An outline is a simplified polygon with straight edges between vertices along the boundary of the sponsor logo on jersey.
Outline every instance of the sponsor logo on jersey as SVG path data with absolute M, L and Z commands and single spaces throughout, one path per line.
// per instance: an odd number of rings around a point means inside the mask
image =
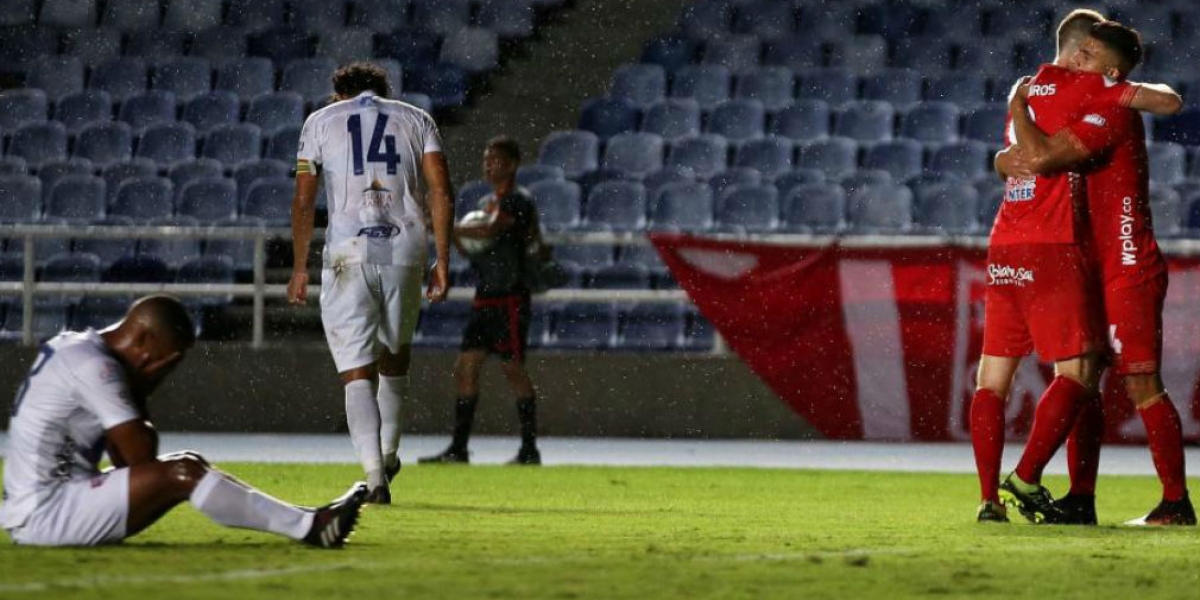
M 1030 86 L 1028 97 L 1048 96 L 1052 96 L 1056 94 L 1056 84 L 1035 84 Z
M 1036 178 L 1030 177 L 1026 178 L 1016 177 L 1010 177 L 1006 180 L 1005 193 L 1005 202 L 1025 202 L 1034 199 L 1036 188 Z
M 369 187 L 363 191 L 364 202 L 368 206 L 377 208 L 381 210 L 386 210 L 392 206 L 394 202 L 394 197 L 391 190 L 385 188 L 379 180 L 373 179 Z
M 1084 122 L 1098 127 L 1106 127 L 1106 120 L 1101 116 L 1097 114 L 1087 114 L 1083 119 Z
M 1122 210 L 1118 237 L 1121 249 L 1121 262 L 1122 266 L 1137 266 L 1137 247 L 1133 238 L 1135 218 L 1134 215 L 1134 203 L 1131 197 L 1127 196 L 1122 199 Z
M 356 235 L 362 237 L 366 237 L 372 239 L 385 239 L 397 236 L 401 233 L 401 229 L 397 226 L 393 225 L 381 225 L 361 228 Z
M 989 285 L 1014 285 L 1022 288 L 1026 283 L 1034 283 L 1034 271 L 1021 267 L 1013 267 L 1008 265 L 988 264 Z

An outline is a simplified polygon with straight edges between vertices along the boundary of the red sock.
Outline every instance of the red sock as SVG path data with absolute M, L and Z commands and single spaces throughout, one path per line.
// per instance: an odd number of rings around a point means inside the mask
M 970 409 L 970 432 L 980 484 L 982 500 L 999 502 L 998 489 L 1002 455 L 1005 438 L 1004 400 L 991 390 L 979 389 L 973 397 Z
M 1179 500 L 1187 494 L 1186 485 L 1181 420 L 1173 403 L 1167 395 L 1163 394 L 1159 399 L 1148 406 L 1138 408 L 1147 431 L 1148 443 L 1156 470 L 1163 486 L 1163 498 L 1170 501 Z
M 1079 409 L 1090 393 L 1088 389 L 1077 381 L 1058 375 L 1048 387 L 1039 401 L 1035 413 L 1033 426 L 1023 454 L 1016 469 L 1017 476 L 1024 482 L 1036 484 L 1040 483 L 1043 470 L 1058 449 L 1062 446 L 1075 424 Z
M 1098 472 L 1098 468 L 1105 423 L 1100 395 L 1092 394 L 1084 401 L 1071 434 L 1067 441 L 1068 464 L 1071 482 L 1070 493 L 1078 495 L 1094 495 Z

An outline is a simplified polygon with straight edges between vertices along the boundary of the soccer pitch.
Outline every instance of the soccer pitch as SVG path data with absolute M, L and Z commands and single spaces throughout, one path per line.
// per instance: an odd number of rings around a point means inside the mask
M 1200 533 L 1195 529 L 1135 529 L 1116 525 L 1149 509 L 1157 501 L 1158 483 L 1151 477 L 1115 476 L 1101 478 L 1100 526 L 1094 528 L 975 524 L 976 487 L 973 475 L 952 474 L 704 468 L 417 466 L 405 468 L 394 486 L 394 506 L 367 508 L 353 542 L 342 551 L 318 551 L 274 536 L 219 527 L 189 508 L 177 510 L 145 533 L 120 546 L 94 549 L 39 549 L 0 544 L 0 597 L 51 598 L 407 598 L 1006 598 L 1192 598 L 1200 581 Z M 225 469 L 285 499 L 316 505 L 340 493 L 359 473 L 353 465 L 283 465 L 235 463 Z M 1055 476 L 1048 484 L 1061 491 L 1065 481 Z

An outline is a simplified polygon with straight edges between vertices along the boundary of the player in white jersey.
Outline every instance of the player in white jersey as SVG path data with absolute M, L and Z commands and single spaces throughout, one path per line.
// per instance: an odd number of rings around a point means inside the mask
M 294 265 L 287 293 L 292 304 L 307 301 L 309 247 L 313 231 L 318 180 L 323 185 L 328 201 L 329 224 L 324 247 L 320 303 L 322 320 L 334 362 L 344 386 L 347 421 L 352 442 L 367 476 L 371 503 L 390 504 L 389 482 L 401 468 L 397 453 L 400 430 L 399 412 L 407 391 L 410 345 L 420 306 L 420 287 L 426 260 L 427 226 L 432 225 L 437 256 L 425 296 L 432 302 L 444 301 L 448 288 L 449 239 L 453 218 L 449 174 L 436 125 L 428 113 L 406 103 L 387 99 L 389 92 L 385 71 L 367 63 L 354 63 L 333 74 L 334 102 L 310 115 L 303 126 L 297 160 L 293 221 Z
M 0 523 L 15 543 L 26 545 L 93 545 L 116 543 L 145 529 L 184 500 L 220 524 L 281 534 L 320 547 L 340 547 L 352 531 L 368 489 L 359 483 L 347 495 L 316 511 L 278 501 L 211 467 L 200 455 L 190 452 L 157 457 L 158 437 L 148 420 L 147 398 L 183 358 L 194 342 L 194 328 L 186 311 L 176 298 L 154 295 L 135 302 L 122 321 L 101 331 L 67 332 L 44 343 L 13 403 L 4 476 L 4 501 L 0 508 Z M 115 468 L 101 472 L 97 466 L 106 452 Z

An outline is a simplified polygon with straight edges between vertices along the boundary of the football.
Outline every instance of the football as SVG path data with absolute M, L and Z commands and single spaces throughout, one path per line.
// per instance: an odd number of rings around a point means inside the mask
M 489 239 L 469 238 L 461 237 L 460 243 L 464 251 L 469 255 L 475 255 L 484 251 L 490 246 L 493 240 Z M 473 225 L 478 225 L 486 223 L 491 219 L 491 215 L 481 210 L 474 210 L 464 215 L 460 221 L 460 225 L 468 226 Z

